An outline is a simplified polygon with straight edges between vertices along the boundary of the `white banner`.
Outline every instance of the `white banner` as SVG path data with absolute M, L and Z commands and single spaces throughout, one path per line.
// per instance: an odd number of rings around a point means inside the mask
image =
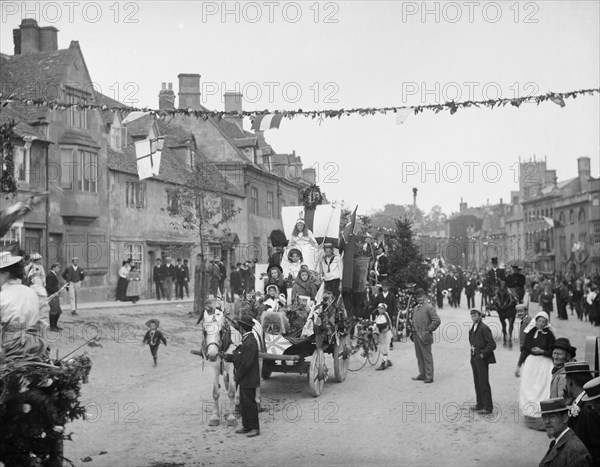
M 339 238 L 341 211 L 341 203 L 335 203 L 337 204 L 321 205 L 317 206 L 315 213 L 313 224 L 313 232 L 314 236 L 323 238 L 328 237 L 335 239 Z

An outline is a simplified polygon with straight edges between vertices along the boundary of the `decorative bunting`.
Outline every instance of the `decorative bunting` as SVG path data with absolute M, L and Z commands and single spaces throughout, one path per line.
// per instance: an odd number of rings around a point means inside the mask
M 258 115 L 254 120 L 251 129 L 254 130 L 263 131 L 271 129 L 278 129 L 280 125 L 283 115 L 277 114 Z
M 492 109 L 509 105 L 519 108 L 523 103 L 534 103 L 538 104 L 550 101 L 562 107 L 566 105 L 565 100 L 575 98 L 580 95 L 593 95 L 600 92 L 600 88 L 594 88 L 560 93 L 556 92 L 515 98 L 500 98 L 475 101 L 447 102 L 440 104 L 430 104 L 414 106 L 398 106 L 394 107 L 315 110 L 305 111 L 301 109 L 273 111 L 268 110 L 258 111 L 220 111 L 185 109 L 157 110 L 158 109 L 127 107 L 111 107 L 92 103 L 68 103 L 23 97 L 14 94 L 8 95 L 0 94 L 0 107 L 4 107 L 13 102 L 21 102 L 30 105 L 47 107 L 53 110 L 65 110 L 71 108 L 78 110 L 89 109 L 96 109 L 102 111 L 146 112 L 162 118 L 177 115 L 186 115 L 204 119 L 212 118 L 221 119 L 225 117 L 249 117 L 253 122 L 252 129 L 261 129 L 268 121 L 268 128 L 278 128 L 280 122 L 283 117 L 292 119 L 297 116 L 316 118 L 321 122 L 326 118 L 339 118 L 356 114 L 363 116 L 403 112 L 396 119 L 401 121 L 405 111 L 416 115 L 427 110 L 436 113 L 448 110 L 452 116 L 460 109 L 486 107 Z

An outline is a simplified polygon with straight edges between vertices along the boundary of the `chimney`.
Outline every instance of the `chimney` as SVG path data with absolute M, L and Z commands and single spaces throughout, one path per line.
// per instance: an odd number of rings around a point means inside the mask
M 242 112 L 243 95 L 239 92 L 224 92 L 224 108 L 225 112 Z M 235 122 L 243 132 L 243 117 L 227 117 Z
M 48 26 L 39 28 L 39 52 L 53 52 L 58 50 L 58 46 L 57 35 L 58 29 L 52 26 Z
M 39 52 L 39 28 L 36 20 L 32 18 L 23 19 L 18 31 L 19 35 L 19 41 L 15 40 L 15 54 L 17 51 L 17 42 L 19 42 L 19 53 L 24 54 L 35 53 Z
M 589 180 L 591 177 L 591 165 L 589 157 L 581 157 L 577 159 L 578 167 L 578 174 L 580 182 L 581 188 L 581 192 L 589 191 Z
M 178 74 L 179 84 L 179 108 L 184 109 L 201 110 L 200 99 L 200 74 Z
M 416 208 L 417 206 L 417 194 L 418 190 L 417 188 L 414 188 L 412 189 L 413 193 L 413 207 Z
M 469 205 L 465 202 L 463 202 L 463 198 L 461 196 L 461 201 L 459 207 L 459 212 L 462 212 L 467 210 L 468 206 Z
M 167 83 L 163 82 L 161 91 L 159 93 L 159 110 L 175 110 L 175 96 L 174 92 L 172 88 L 172 83 L 168 83 L 168 90 L 167 87 Z

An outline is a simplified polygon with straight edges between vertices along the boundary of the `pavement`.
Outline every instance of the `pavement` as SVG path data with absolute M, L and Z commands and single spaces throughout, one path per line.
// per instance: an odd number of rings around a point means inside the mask
M 105 309 L 126 306 L 159 306 L 164 305 L 185 304 L 194 303 L 194 296 L 180 300 L 169 300 L 165 299 L 161 300 L 151 299 L 143 299 L 134 304 L 133 302 L 105 301 L 84 303 L 80 303 L 77 310 Z M 67 299 L 60 304 L 63 309 L 63 312 L 70 312 L 70 306 Z

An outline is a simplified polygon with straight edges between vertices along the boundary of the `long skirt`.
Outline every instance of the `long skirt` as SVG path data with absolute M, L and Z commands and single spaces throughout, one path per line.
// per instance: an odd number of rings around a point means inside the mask
M 527 418 L 541 420 L 540 401 L 550 398 L 550 388 L 552 377 L 552 372 L 553 366 L 552 359 L 541 355 L 529 355 L 523 364 L 521 370 L 521 379 L 519 400 L 521 411 L 527 422 Z
M 120 301 L 127 301 L 126 293 L 128 285 L 128 280 L 121 277 L 119 277 L 117 285 L 116 295 L 116 299 Z

